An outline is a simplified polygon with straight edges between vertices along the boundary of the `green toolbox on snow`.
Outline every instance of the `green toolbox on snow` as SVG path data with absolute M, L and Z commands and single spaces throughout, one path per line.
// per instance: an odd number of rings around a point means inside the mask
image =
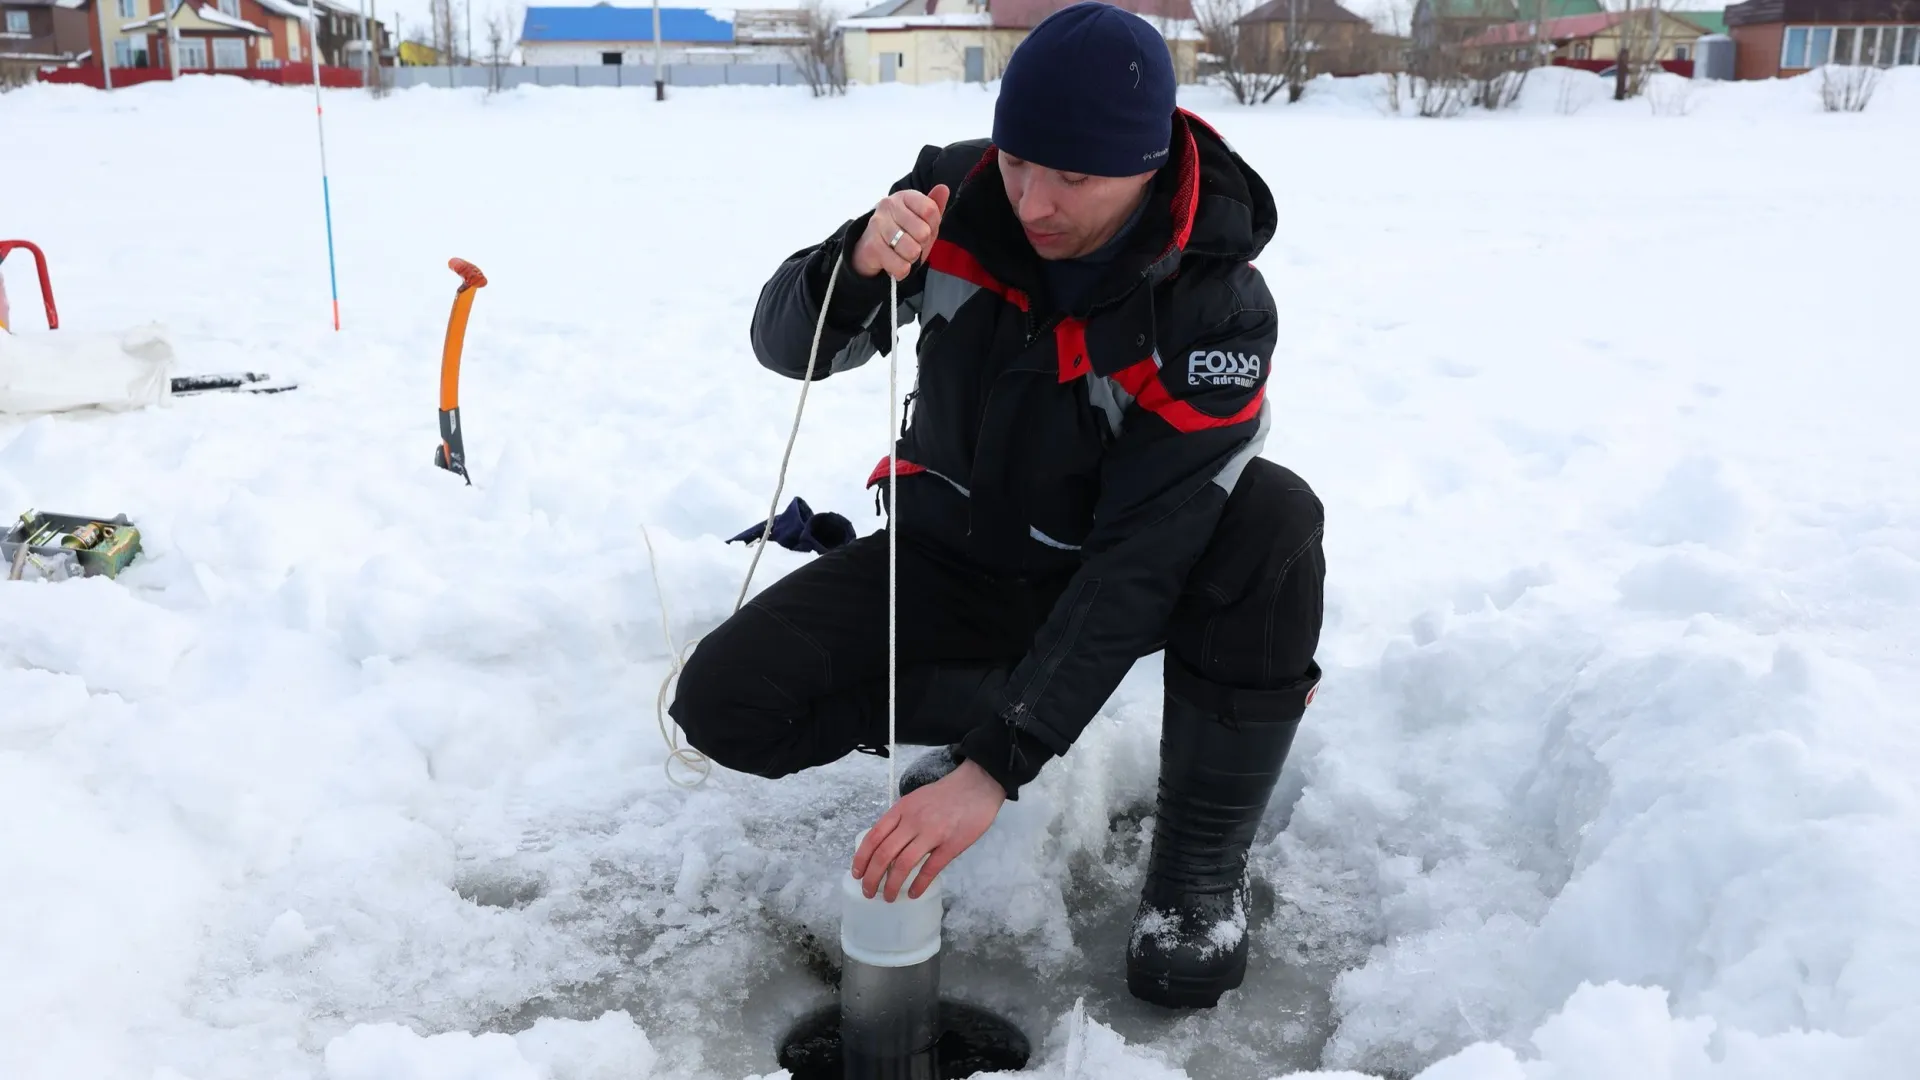
M 117 576 L 140 552 L 140 533 L 124 513 L 111 518 L 26 511 L 0 541 L 0 553 L 9 579 L 21 579 L 28 564 L 34 566 L 41 576 L 58 579 L 74 576 Z

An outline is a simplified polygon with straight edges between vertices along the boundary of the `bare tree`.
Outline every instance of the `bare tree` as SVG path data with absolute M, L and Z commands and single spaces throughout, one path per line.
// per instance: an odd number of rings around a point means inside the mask
M 1823 112 L 1861 112 L 1866 109 L 1883 75 L 1881 67 L 1896 60 L 1892 48 L 1883 45 L 1869 54 L 1867 42 L 1858 37 L 1876 29 L 1871 27 L 1861 27 L 1852 31 L 1858 55 L 1838 55 L 1837 41 L 1840 31 L 1836 31 L 1836 51 L 1821 68 L 1820 96 Z M 1896 21 L 1905 22 L 1916 5 L 1915 0 L 1895 0 L 1893 14 Z M 1840 13 L 1843 22 L 1854 18 L 1853 5 L 1847 4 Z M 1878 27 L 1876 41 L 1883 41 L 1890 27 Z
M 1863 112 L 1867 107 L 1882 76 L 1882 71 L 1874 64 L 1842 64 L 1822 67 L 1820 92 L 1822 108 L 1825 112 Z
M 1373 62 L 1382 78 L 1381 99 L 1384 111 L 1396 116 L 1400 115 L 1407 96 L 1407 70 L 1405 51 L 1383 52 Z M 1393 0 L 1384 12 L 1387 35 L 1395 41 L 1409 41 L 1407 30 L 1410 20 L 1410 0 Z
M 516 44 L 515 27 L 519 25 L 519 14 L 515 8 L 511 7 L 503 10 L 497 8 L 488 16 L 484 28 L 484 38 L 487 49 L 485 59 L 488 72 L 488 95 L 495 94 L 505 87 L 505 69 L 509 66 L 513 50 Z
M 0 60 L 0 94 L 26 86 L 36 81 L 35 69 L 29 64 Z
M 1531 70 L 1544 62 L 1543 32 L 1536 20 L 1522 20 L 1535 23 L 1526 35 L 1510 41 L 1491 30 L 1464 30 L 1452 28 L 1413 34 L 1413 45 L 1404 62 L 1391 63 L 1384 94 L 1388 110 L 1398 114 L 1407 103 L 1419 117 L 1444 118 L 1456 116 L 1470 108 L 1497 110 L 1509 108 L 1518 102 Z M 1390 29 L 1397 38 L 1401 27 L 1411 21 L 1404 0 L 1390 11 Z
M 1218 76 L 1240 104 L 1258 104 L 1268 102 L 1288 85 L 1287 75 L 1271 54 L 1270 37 L 1264 28 L 1250 29 L 1239 21 L 1247 10 L 1247 0 L 1194 0 L 1193 8 L 1197 25 L 1207 52 L 1216 58 Z
M 1471 74 L 1471 104 L 1492 111 L 1509 108 L 1518 102 L 1533 64 L 1510 59 L 1477 63 Z
M 847 80 L 841 36 L 837 26 L 840 17 L 837 9 L 827 0 L 807 0 L 799 9 L 802 38 L 786 50 L 789 59 L 800 71 L 813 97 L 842 95 L 846 92 Z
M 430 0 L 429 19 L 430 43 L 443 65 L 453 65 L 458 41 L 456 12 L 452 0 Z
M 1619 49 L 1615 62 L 1615 101 L 1641 96 L 1653 74 L 1662 71 L 1661 54 L 1669 49 L 1666 9 L 1662 7 L 1663 0 L 1625 0 L 1618 27 Z

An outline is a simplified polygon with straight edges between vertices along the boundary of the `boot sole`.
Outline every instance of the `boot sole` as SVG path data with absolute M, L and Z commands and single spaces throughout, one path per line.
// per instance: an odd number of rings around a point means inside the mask
M 1170 971 L 1150 972 L 1128 969 L 1127 980 L 1129 994 L 1147 1003 L 1173 1009 L 1206 1009 L 1216 1007 L 1224 994 L 1242 986 L 1246 965 L 1243 959 L 1230 970 L 1199 976 L 1185 976 Z

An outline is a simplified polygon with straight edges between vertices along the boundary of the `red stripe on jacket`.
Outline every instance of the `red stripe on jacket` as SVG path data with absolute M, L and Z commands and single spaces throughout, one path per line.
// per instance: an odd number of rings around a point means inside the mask
M 1159 416 L 1180 432 L 1189 433 L 1243 423 L 1257 417 L 1264 397 L 1264 387 L 1257 389 L 1247 404 L 1230 416 L 1216 417 L 1202 412 L 1186 402 L 1174 398 L 1159 379 L 1159 366 L 1149 357 L 1117 373 L 1113 378 L 1143 407 Z
M 995 293 L 1022 311 L 1030 310 L 1029 297 L 1022 291 L 1005 285 L 987 271 L 971 253 L 946 239 L 936 239 L 928 258 L 928 267 L 932 270 L 952 275 Z
M 1066 318 L 1056 325 L 1055 332 L 1058 368 L 1058 382 L 1065 384 L 1085 375 L 1092 371 L 1085 336 L 1086 324 L 1082 319 Z

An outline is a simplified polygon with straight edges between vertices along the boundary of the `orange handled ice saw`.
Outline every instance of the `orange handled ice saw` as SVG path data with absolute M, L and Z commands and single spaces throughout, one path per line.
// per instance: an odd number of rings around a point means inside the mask
M 452 258 L 448 266 L 462 278 L 454 301 L 443 349 L 439 407 L 440 445 L 436 448 L 434 464 L 460 475 L 472 485 L 465 463 L 463 440 L 459 422 L 458 389 L 460 362 L 469 315 L 477 290 L 487 284 L 487 279 L 479 268 L 464 259 Z

